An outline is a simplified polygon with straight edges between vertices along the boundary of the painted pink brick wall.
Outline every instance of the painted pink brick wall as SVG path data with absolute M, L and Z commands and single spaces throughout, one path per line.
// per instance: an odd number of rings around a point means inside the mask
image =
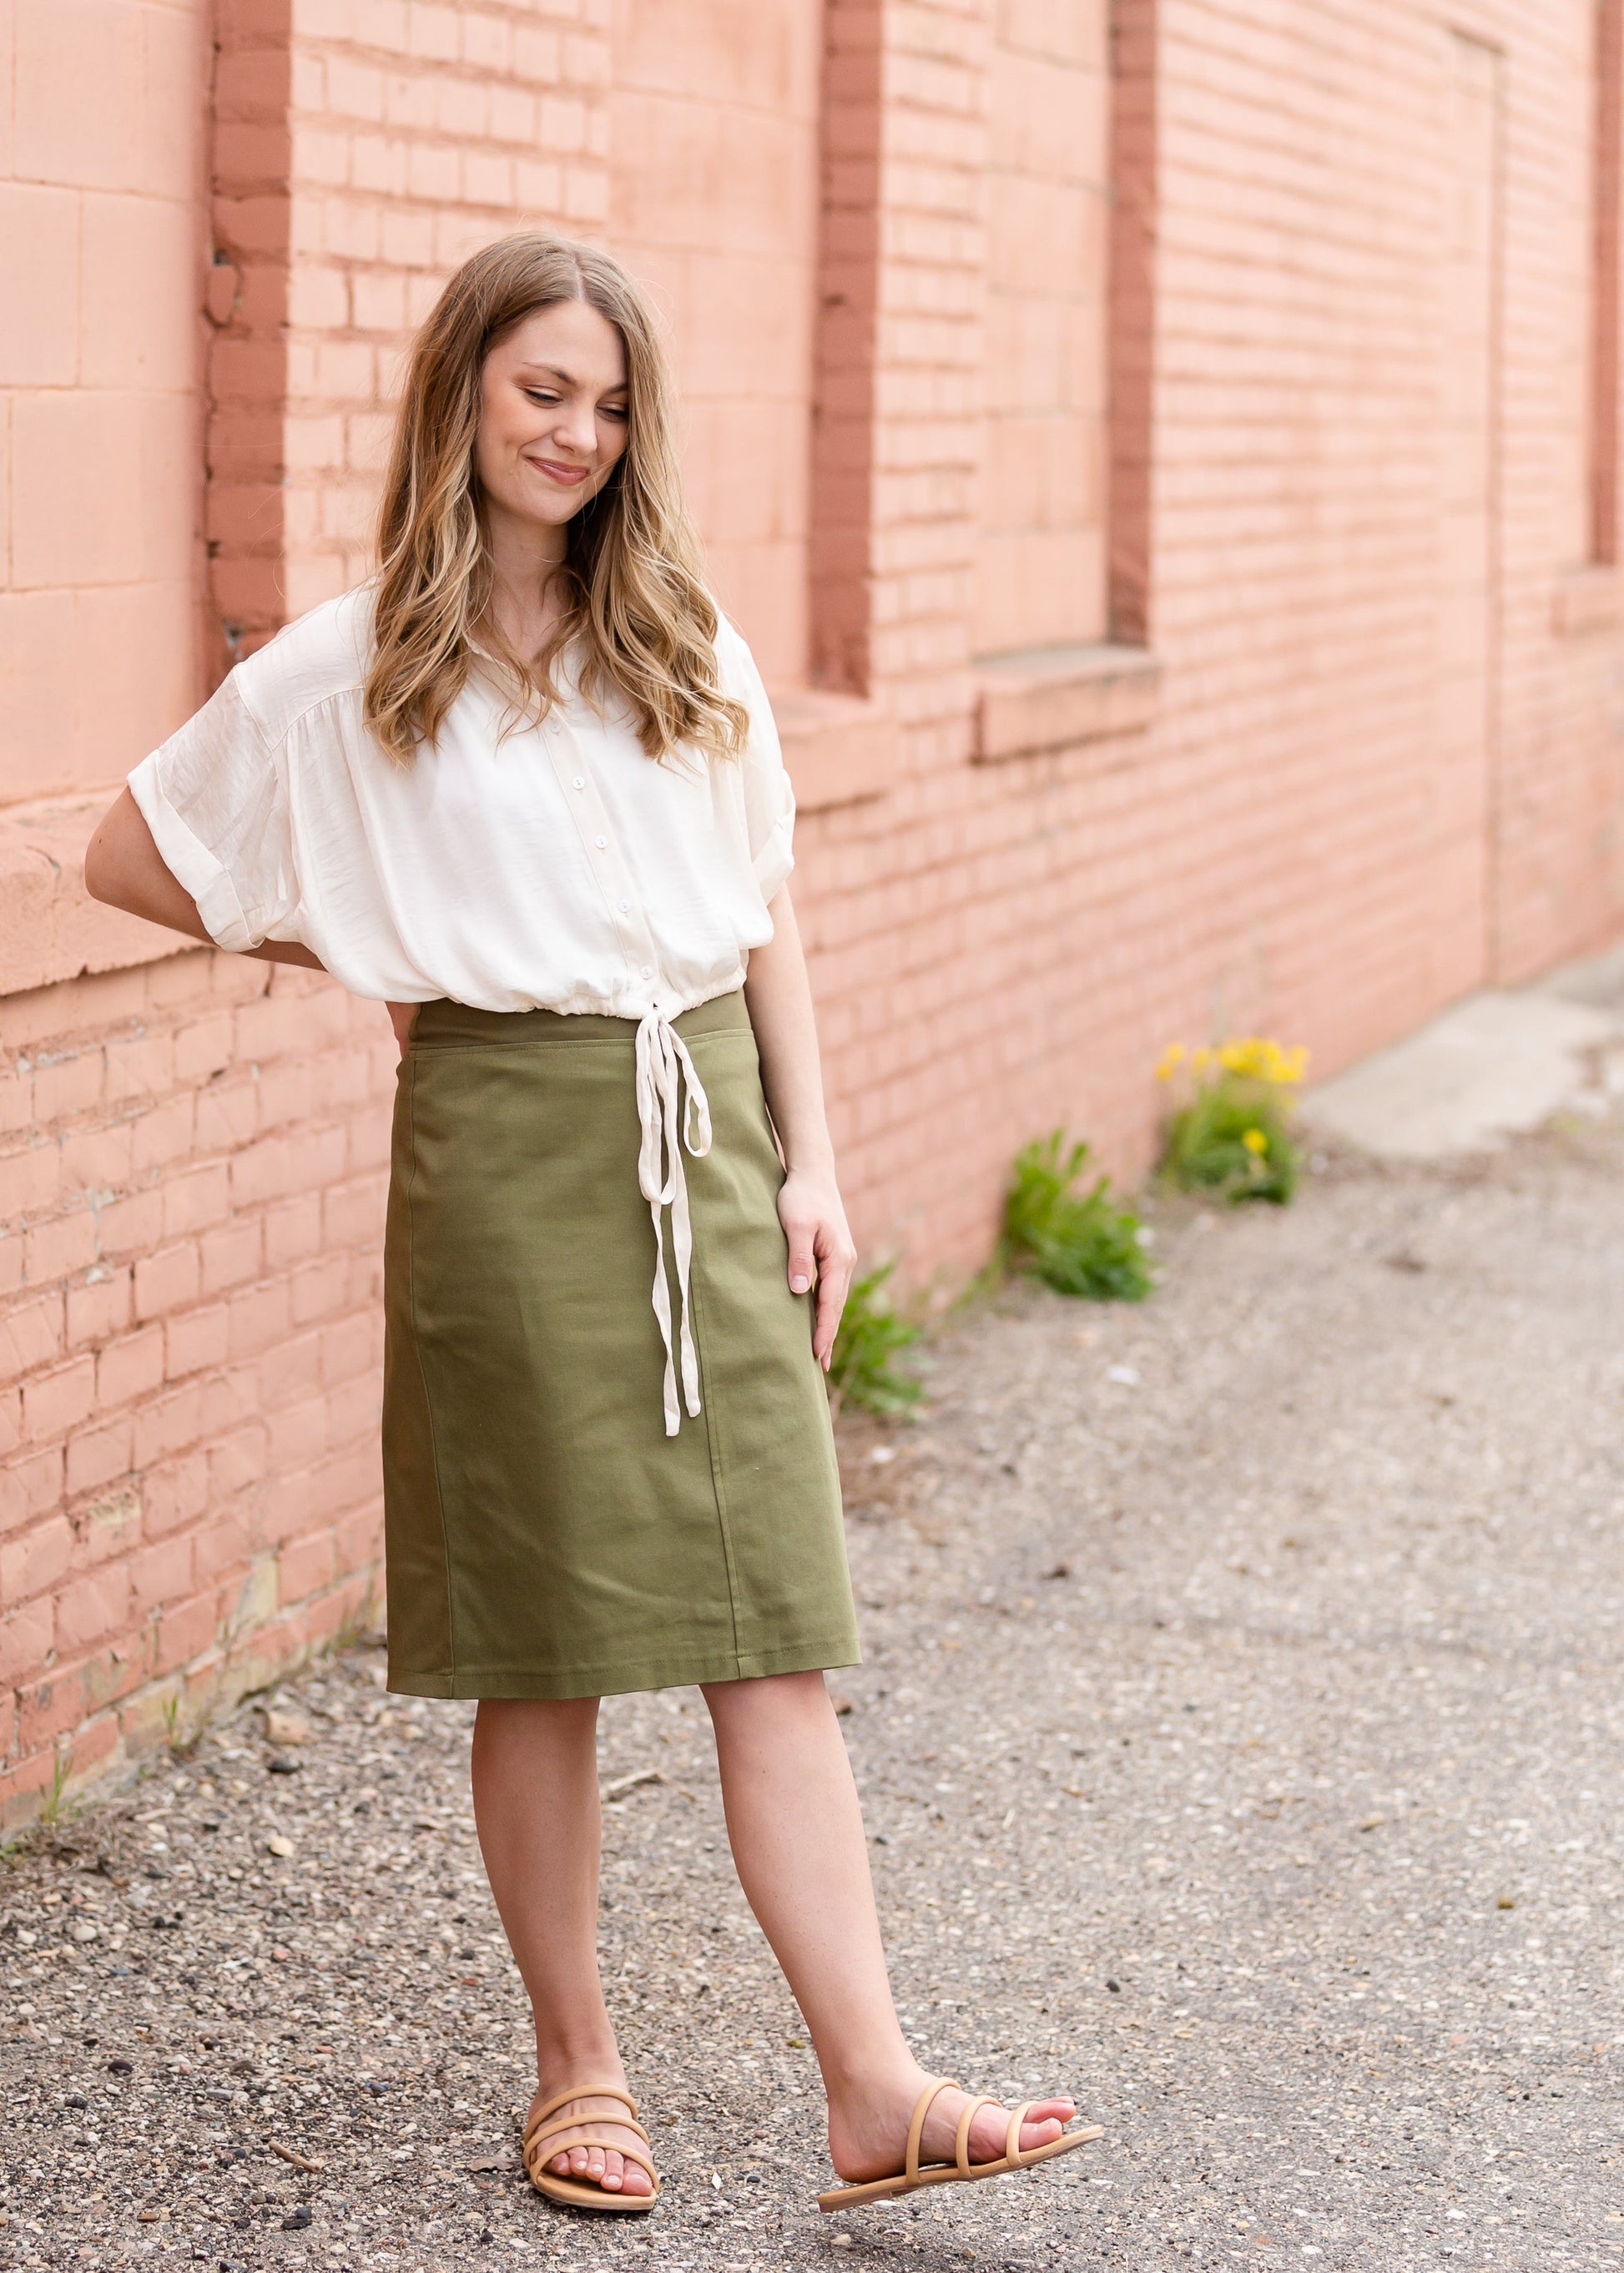
M 450 267 L 473 244 L 532 220 L 604 237 L 649 278 L 666 313 L 685 387 L 694 491 L 719 586 L 779 686 L 812 680 L 873 697 L 899 722 L 900 771 L 883 794 L 805 814 L 799 874 L 845 1178 L 861 1240 L 926 1283 L 981 1262 L 1013 1147 L 1064 1119 L 1130 1172 L 1148 1156 L 1162 1042 L 1239 1024 L 1309 1041 L 1324 1070 L 1409 1028 L 1463 986 L 1526 974 L 1616 934 L 1624 909 L 1616 592 L 1582 635 L 1557 629 L 1590 546 L 1590 6 L 1468 4 L 1446 34 L 1417 0 L 1338 12 L 1263 0 L 1117 0 L 1125 68 L 1154 56 L 1154 105 L 1131 88 L 1103 152 L 1104 0 L 217 0 L 214 109 L 204 105 L 200 18 L 161 0 L 19 0 L 0 19 L 12 96 L 0 159 L 8 291 L 31 319 L 2 348 L 14 524 L 0 618 L 7 702 L 0 799 L 40 799 L 113 777 L 192 705 L 202 667 L 358 575 L 401 345 Z M 154 1738 L 164 1711 L 259 1682 L 359 1610 L 377 1572 L 377 1274 L 392 1050 L 381 1013 L 307 979 L 108 935 L 117 967 L 0 996 L 0 1805 L 26 1813 L 68 1745 L 79 1776 Z M 989 765 L 974 762 L 975 659 L 989 649 L 1133 634 L 1142 602 L 1164 689 L 1148 730 Z M 1470 416 L 1443 424 L 1448 309 L 1493 306 L 1493 451 L 1450 490 Z M 1106 335 L 1105 167 L 1154 201 L 1144 271 L 1119 267 Z M 156 436 L 134 484 L 34 446 L 56 430 Z M 1447 258 L 1449 206 L 1490 168 L 1492 273 Z M 1449 125 L 1462 70 L 1494 89 L 1477 157 Z M 166 40 L 181 60 L 135 118 L 126 95 Z M 1101 495 L 1102 405 L 1115 391 L 1112 462 L 1149 484 Z M 1482 641 L 1482 750 L 1471 739 L 1462 635 Z M 1033 258 L 1020 216 L 1048 214 L 1056 257 Z M 1150 562 L 1101 589 L 1105 550 Z M 100 215 L 121 252 L 97 269 Z
M 0 15 L 0 803 L 109 780 L 132 740 L 154 739 L 202 690 L 197 671 L 199 426 L 199 199 L 203 168 L 202 38 L 196 0 L 14 0 Z
M 612 162 L 608 244 L 651 288 L 665 318 L 681 397 L 684 456 L 691 504 L 706 534 L 710 579 L 724 607 L 752 615 L 758 664 L 775 685 L 804 685 L 809 670 L 808 498 L 818 243 L 818 139 L 822 0 L 665 0 L 665 5 L 623 6 L 616 19 L 609 127 Z
M 395 1049 L 379 1013 L 304 975 L 199 951 L 0 1000 L 6 1154 L 0 1163 L 6 1309 L 0 1332 L 0 1426 L 6 1452 L 0 1519 L 0 1684 L 9 1699 L 8 1788 L 24 1802 L 50 1779 L 56 1739 L 71 1738 L 76 1774 L 160 1735 L 171 1704 L 185 1723 L 222 1689 L 251 1688 L 362 1609 L 376 1552 L 380 1226 Z
M 288 211 L 289 257 L 285 454 L 284 610 L 291 616 L 350 586 L 366 574 L 371 521 L 402 349 L 453 269 L 477 246 L 522 225 L 548 226 L 573 235 L 601 235 L 608 214 L 608 0 L 468 0 L 468 4 L 355 7 L 350 0 L 300 0 L 292 39 Z
M 974 644 L 988 652 L 1107 636 L 1105 460 L 1108 439 L 1105 237 L 1109 199 L 1109 71 L 1104 5 L 1090 2 L 1060 10 L 1004 4 L 997 9 L 989 74 L 989 226 L 982 386 L 984 409 Z

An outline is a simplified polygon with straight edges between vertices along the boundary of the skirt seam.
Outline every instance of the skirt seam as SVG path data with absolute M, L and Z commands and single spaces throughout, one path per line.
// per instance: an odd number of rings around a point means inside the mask
M 706 1362 L 706 1339 L 704 1304 L 700 1287 L 701 1271 L 691 1268 L 688 1299 L 694 1309 L 695 1350 L 700 1379 L 701 1415 L 703 1424 L 728 1590 L 730 1623 L 734 1656 L 739 1654 L 739 1610 L 736 1561 L 728 1512 L 724 1459 L 715 1422 L 717 1418 Z
M 417 1068 L 413 1061 L 408 1095 L 408 1112 L 411 1139 L 411 1167 L 405 1194 L 408 1260 L 407 1305 L 415 1360 L 422 1389 L 434 1480 L 445 1584 L 447 1652 L 449 1677 L 457 1677 L 455 1627 L 449 1548 L 439 1441 L 417 1316 L 416 1230 L 412 1198 L 418 1167 L 415 1116 Z

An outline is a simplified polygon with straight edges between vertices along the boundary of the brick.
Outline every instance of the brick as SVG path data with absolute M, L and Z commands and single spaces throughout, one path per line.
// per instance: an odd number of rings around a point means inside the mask
M 185 1665 L 214 1642 L 219 1624 L 215 1596 L 211 1593 L 166 1606 L 157 1622 L 151 1671 L 158 1678 Z
M 254 1355 L 286 1336 L 290 1322 L 289 1288 L 286 1280 L 276 1280 L 262 1286 L 242 1289 L 230 1297 L 229 1304 L 229 1350 L 233 1358 Z
M 0 1216 L 12 1225 L 56 1210 L 63 1183 L 60 1150 L 56 1144 L 36 1143 L 0 1160 Z
M 265 1233 L 263 1220 L 258 1217 L 227 1223 L 205 1234 L 199 1243 L 200 1291 L 206 1295 L 214 1295 L 259 1277 L 265 1264 Z
M 299 1190 L 321 1188 L 342 1174 L 345 1164 L 345 1133 L 341 1128 L 264 1139 L 237 1154 L 230 1162 L 230 1188 L 233 1203 L 239 1210 L 283 1197 Z
M 328 1399 L 320 1394 L 284 1407 L 267 1416 L 265 1464 L 272 1471 L 310 1463 L 326 1452 L 329 1446 Z
M 148 1466 L 141 1482 L 145 1536 L 157 1538 L 196 1521 L 207 1512 L 208 1503 L 208 1474 L 207 1452 L 192 1452 L 182 1458 Z
M 98 1217 L 82 1204 L 72 1212 L 25 1230 L 22 1240 L 24 1278 L 28 1284 L 38 1287 L 91 1267 L 98 1257 Z
M 185 1242 L 137 1259 L 133 1274 L 135 1315 L 142 1320 L 162 1317 L 196 1300 L 200 1289 L 200 1252 L 196 1243 Z
M 104 1055 L 98 1046 L 49 1061 L 36 1061 L 33 1076 L 33 1116 L 36 1124 L 42 1127 L 92 1107 L 102 1100 L 105 1074 Z
M 203 1134 L 199 1127 L 200 1100 L 188 1093 L 171 1098 L 143 1113 L 132 1127 L 132 1174 L 143 1178 L 151 1172 L 162 1170 L 187 1158 L 200 1144 L 207 1150 L 222 1140 Z
M 77 1432 L 69 1438 L 65 1450 L 64 1488 L 71 1496 L 103 1489 L 127 1475 L 131 1470 L 133 1440 L 133 1423 L 128 1417 L 110 1419 L 101 1424 Z
M 165 1239 L 178 1239 L 223 1219 L 230 1210 L 232 1174 L 224 1162 L 210 1162 L 167 1179 L 162 1188 L 162 1229 Z
M 154 1322 L 102 1348 L 96 1358 L 96 1399 L 103 1409 L 128 1405 L 158 1387 L 164 1378 L 164 1328 Z
M 95 1407 L 95 1360 L 85 1354 L 59 1366 L 31 1375 L 23 1384 L 24 1430 L 27 1440 L 37 1446 L 59 1438 L 86 1420 Z
M 229 1316 L 224 1302 L 207 1303 L 169 1317 L 165 1323 L 165 1373 L 169 1379 L 177 1380 L 220 1363 L 226 1354 Z
M 131 1613 L 134 1618 L 144 1618 L 188 1597 L 194 1590 L 194 1544 L 190 1535 L 166 1540 L 140 1549 L 131 1559 Z
M 0 1474 L 0 1530 L 8 1530 L 61 1504 L 64 1490 L 64 1456 L 60 1444 L 14 1456 Z
M 74 1560 L 74 1534 L 65 1517 L 58 1514 L 0 1542 L 0 1602 L 17 1606 L 56 1589 L 70 1574 Z
M 170 1035 L 139 1032 L 107 1042 L 107 1103 L 119 1106 L 130 1099 L 159 1096 L 175 1086 L 175 1042 Z
M 66 1342 L 70 1349 L 105 1341 L 128 1325 L 132 1308 L 132 1273 L 127 1265 L 110 1270 L 94 1269 L 78 1285 L 70 1284 L 65 1292 Z
M 139 1493 L 127 1482 L 123 1489 L 102 1492 L 76 1512 L 74 1519 L 79 1542 L 78 1562 L 81 1568 L 110 1564 L 126 1564 L 140 1536 L 142 1511 Z
M 11 1382 L 47 1365 L 62 1354 L 65 1347 L 65 1309 L 61 1292 L 25 1302 L 12 1307 L 0 1320 L 0 1380 Z
M 56 1640 L 55 1602 L 48 1600 L 17 1609 L 0 1617 L 0 1684 L 15 1688 L 37 1673 L 46 1662 Z
M 138 1470 L 145 1468 L 196 1444 L 200 1435 L 201 1410 L 200 1390 L 193 1384 L 185 1384 L 142 1405 L 134 1417 L 133 1462 Z
M 73 1580 L 62 1588 L 56 1599 L 56 1647 L 66 1652 L 79 1652 L 127 1629 L 130 1611 L 130 1578 L 127 1564 L 117 1563 Z
M 283 1543 L 278 1557 L 281 1593 L 283 1602 L 294 1602 L 312 1594 L 330 1585 L 335 1574 L 333 1535 L 327 1529 L 305 1539 Z
M 109 1262 L 127 1257 L 136 1261 L 139 1310 L 140 1274 L 139 1259 L 155 1247 L 162 1237 L 165 1210 L 163 1191 L 154 1189 L 133 1194 L 97 1209 L 95 1219 L 95 1244 L 99 1258 Z

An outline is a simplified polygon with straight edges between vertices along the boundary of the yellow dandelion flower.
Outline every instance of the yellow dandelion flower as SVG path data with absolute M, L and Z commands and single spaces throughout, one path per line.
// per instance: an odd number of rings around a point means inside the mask
M 1263 1131 L 1256 1127 L 1247 1129 L 1243 1134 L 1242 1141 L 1248 1152 L 1255 1157 L 1261 1157 L 1267 1151 L 1267 1139 Z
M 1185 1046 L 1179 1042 L 1173 1042 L 1165 1050 L 1155 1069 L 1156 1078 L 1162 1080 L 1169 1080 L 1188 1054 Z

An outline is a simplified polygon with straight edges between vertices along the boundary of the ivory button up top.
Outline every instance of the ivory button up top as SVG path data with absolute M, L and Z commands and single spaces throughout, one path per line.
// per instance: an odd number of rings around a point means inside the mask
M 750 950 L 773 935 L 768 904 L 793 868 L 793 801 L 765 692 L 742 637 L 724 619 L 716 635 L 718 683 L 749 711 L 748 742 L 737 760 L 682 754 L 657 763 L 643 752 L 624 705 L 606 697 L 601 716 L 567 682 L 545 721 L 512 727 L 508 698 L 492 672 L 477 665 L 442 724 L 436 742 L 401 767 L 380 748 L 362 718 L 372 600 L 365 586 L 315 609 L 237 666 L 196 716 L 133 770 L 128 783 L 162 856 L 221 948 L 240 952 L 270 940 L 301 941 L 353 994 L 406 1002 L 446 997 L 484 1010 L 605 1014 L 635 1020 L 641 1178 L 657 1234 L 654 1302 L 666 1349 L 665 1426 L 678 1428 L 671 1319 L 661 1252 L 667 1206 L 682 1303 L 679 1349 L 688 1411 L 700 1410 L 686 1293 L 690 1237 L 681 1150 L 702 1154 L 710 1141 L 706 1100 L 673 1021 L 682 1011 L 741 986 Z

